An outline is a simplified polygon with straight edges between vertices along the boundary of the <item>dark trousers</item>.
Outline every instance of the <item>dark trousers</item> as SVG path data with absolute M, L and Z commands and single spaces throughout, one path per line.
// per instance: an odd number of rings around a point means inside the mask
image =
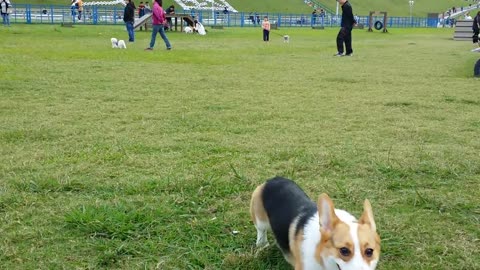
M 263 30 L 263 41 L 269 41 L 269 32 L 271 31 L 264 29 Z
M 472 39 L 473 43 L 478 43 L 479 39 L 479 29 L 475 29 L 473 30 L 474 32 L 474 36 L 473 34 Z
M 346 54 L 350 54 L 353 53 L 352 46 L 352 34 L 351 36 L 352 29 L 346 27 L 342 27 L 339 32 L 337 36 L 336 43 L 337 41 L 337 49 L 338 53 L 343 53 L 344 51 L 343 43 L 345 43 L 345 49 Z
M 480 59 L 478 60 L 477 61 L 474 67 L 474 76 L 476 77 L 480 77 Z

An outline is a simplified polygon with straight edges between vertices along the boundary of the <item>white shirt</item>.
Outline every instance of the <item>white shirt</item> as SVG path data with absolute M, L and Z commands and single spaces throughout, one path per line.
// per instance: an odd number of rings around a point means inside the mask
M 2 13 L 4 14 L 7 13 L 7 8 L 10 8 L 11 6 L 11 4 L 9 0 L 5 0 L 5 2 L 2 0 L 0 0 L 1 12 Z
M 199 35 L 206 35 L 206 32 L 204 26 L 200 23 L 198 22 L 195 27 L 195 28 L 197 31 Z

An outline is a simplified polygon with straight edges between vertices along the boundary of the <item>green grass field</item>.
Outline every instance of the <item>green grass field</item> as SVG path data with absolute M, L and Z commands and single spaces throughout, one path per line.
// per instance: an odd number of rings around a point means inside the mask
M 249 197 L 255 186 L 278 174 L 296 180 L 314 200 L 323 191 L 330 195 L 338 207 L 360 215 L 365 197 L 371 201 L 382 242 L 381 270 L 418 269 L 477 269 L 480 264 L 479 240 L 480 198 L 480 100 L 478 82 L 473 76 L 473 66 L 479 55 L 470 52 L 471 42 L 452 41 L 452 29 L 391 29 L 388 34 L 355 30 L 353 34 L 355 57 L 334 58 L 336 30 L 280 29 L 271 34 L 271 43 L 261 42 L 261 30 L 233 28 L 210 30 L 206 37 L 168 32 L 174 50 L 166 51 L 160 38 L 153 53 L 144 51 L 149 41 L 149 33 L 136 32 L 136 42 L 124 50 L 110 49 L 110 37 L 127 38 L 122 26 L 78 26 L 71 28 L 47 25 L 14 25 L 10 28 L 0 28 L 0 86 L 0 269 L 290 269 L 274 245 L 254 257 L 255 230 L 248 215 Z M 290 34 L 291 42 L 284 45 L 278 33 Z

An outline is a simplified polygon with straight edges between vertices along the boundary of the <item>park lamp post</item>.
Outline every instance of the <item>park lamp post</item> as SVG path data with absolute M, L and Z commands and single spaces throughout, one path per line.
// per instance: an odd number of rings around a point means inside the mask
M 410 11 L 410 18 L 412 25 L 413 23 L 412 10 L 414 5 L 414 1 L 412 0 L 409 1 Z

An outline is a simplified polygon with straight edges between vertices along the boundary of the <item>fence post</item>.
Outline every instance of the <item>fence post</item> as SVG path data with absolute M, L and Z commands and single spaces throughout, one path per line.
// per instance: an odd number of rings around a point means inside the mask
M 26 18 L 26 20 L 27 24 L 31 24 L 32 23 L 31 16 L 31 6 L 32 5 L 28 4 L 27 3 L 25 12 Z
M 54 14 L 54 10 L 53 5 L 50 5 L 50 12 L 51 24 L 55 23 L 54 22 L 54 18 L 53 16 Z
M 98 22 L 98 7 L 95 5 L 94 4 L 92 11 L 92 17 L 93 23 L 95 26 Z

